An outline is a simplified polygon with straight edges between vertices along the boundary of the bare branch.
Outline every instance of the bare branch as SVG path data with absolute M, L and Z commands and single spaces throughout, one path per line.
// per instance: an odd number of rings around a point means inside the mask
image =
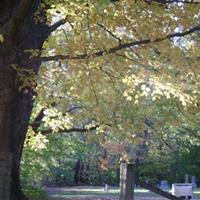
M 34 0 L 21 0 L 18 7 L 16 11 L 12 17 L 8 22 L 6 28 L 7 34 L 6 38 L 9 43 L 12 42 L 13 38 L 16 34 L 19 29 L 20 25 L 21 25 L 25 18 L 28 14 L 34 2 Z
M 31 125 L 32 129 L 36 132 L 40 126 L 42 122 L 42 118 L 43 119 L 45 115 L 44 112 L 45 108 L 42 108 L 38 114 L 35 118 Z
M 70 108 L 65 112 L 72 113 L 78 110 L 86 108 L 82 106 L 73 106 Z
M 74 127 L 67 129 L 60 129 L 57 131 L 55 132 L 57 133 L 70 133 L 77 132 L 81 132 L 81 133 L 95 130 L 100 126 L 96 125 L 94 126 L 93 126 L 90 128 L 82 128 Z M 43 135 L 47 135 L 55 131 L 51 130 L 53 129 L 45 129 L 47 130 L 42 130 L 39 132 Z
M 59 55 L 44 57 L 36 57 L 31 59 L 27 61 L 25 61 L 25 64 L 31 64 L 39 62 L 55 61 L 64 60 L 82 60 L 91 57 L 96 58 L 94 57 L 99 57 L 101 56 L 110 54 L 115 53 L 120 50 L 132 47 L 144 46 L 144 45 L 156 43 L 161 42 L 167 39 L 172 39 L 178 37 L 183 37 L 187 35 L 191 34 L 197 31 L 200 31 L 200 24 L 198 24 L 198 25 L 186 31 L 169 34 L 163 37 L 152 40 L 151 39 L 147 39 L 136 41 L 131 42 L 123 44 L 121 44 L 115 47 L 113 47 L 107 50 L 101 50 L 91 54 L 82 54 L 73 56 L 65 55 Z
M 121 44 L 121 39 L 114 34 L 104 26 L 103 25 L 98 23 L 98 27 L 99 26 L 102 28 L 114 38 L 117 40 L 118 40 L 120 46 Z
M 43 121 L 42 121 L 45 116 L 44 112 L 46 108 L 42 108 L 37 115 L 33 121 L 30 125 L 35 132 L 38 132 L 38 130 L 40 126 Z M 65 111 L 68 113 L 72 113 L 76 111 L 77 110 L 85 108 L 82 106 L 73 106 L 67 110 Z M 54 104 L 51 106 L 55 106 Z
M 160 136 L 161 137 L 159 137 L 164 144 L 171 150 L 175 150 L 174 149 L 163 137 L 161 133 L 157 130 L 155 128 L 151 122 L 149 121 L 151 120 L 146 119 L 145 122 L 146 125 L 150 128 L 157 134 Z
M 49 27 L 49 34 L 53 32 L 59 27 L 64 24 L 65 24 L 66 20 L 64 19 L 62 19 L 56 22 L 52 25 Z
M 149 71 L 154 71 L 152 72 L 158 73 L 158 69 L 157 69 L 152 66 L 144 64 L 137 60 L 133 58 L 128 57 L 128 56 L 117 53 L 114 54 L 118 56 L 119 56 L 132 61 L 139 65 L 145 69 Z

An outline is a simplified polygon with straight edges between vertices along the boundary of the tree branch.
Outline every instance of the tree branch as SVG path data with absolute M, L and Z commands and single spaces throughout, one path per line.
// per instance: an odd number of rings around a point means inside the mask
M 77 110 L 86 108 L 82 106 L 73 106 L 71 107 L 65 112 L 72 113 Z
M 98 23 L 97 25 L 104 29 L 104 30 L 114 38 L 117 40 L 118 40 L 119 44 L 120 46 L 122 41 L 121 40 L 121 39 L 114 34 L 104 26 L 102 24 Z
M 150 128 L 161 137 L 158 138 L 162 140 L 161 141 L 171 150 L 175 150 L 174 149 L 163 137 L 161 133 L 160 135 L 160 132 L 157 130 L 155 128 L 151 122 L 147 119 L 145 119 L 145 124 Z
M 155 187 L 154 186 L 139 179 L 137 179 L 135 180 L 136 184 L 140 185 L 140 186 L 145 188 L 151 191 L 164 197 L 168 199 L 175 200 L 180 200 L 183 198 L 180 198 L 169 193 L 164 191 L 159 188 Z
M 43 119 L 45 115 L 44 112 L 45 108 L 42 108 L 38 114 L 35 118 L 31 125 L 32 128 L 36 133 L 37 131 L 40 126 L 42 122 L 42 118 Z
M 58 133 L 66 133 L 79 132 L 83 132 L 81 133 L 91 131 L 96 129 L 100 126 L 98 125 L 96 125 L 90 128 L 80 128 L 74 127 L 67 129 L 60 129 L 57 131 L 55 132 Z M 53 130 L 51 129 L 45 129 L 47 130 L 42 130 L 39 132 L 43 135 L 47 135 L 53 132 Z
M 198 24 L 198 25 L 186 31 L 169 34 L 163 37 L 152 40 L 151 39 L 147 39 L 136 41 L 131 42 L 123 44 L 121 44 L 115 47 L 113 47 L 107 50 L 101 50 L 91 54 L 82 54 L 73 56 L 65 55 L 59 55 L 44 57 L 36 57 L 31 59 L 27 61 L 25 61 L 25 64 L 33 64 L 39 62 L 55 61 L 64 60 L 82 60 L 91 57 L 96 58 L 94 57 L 99 57 L 101 56 L 110 54 L 115 53 L 120 50 L 132 47 L 143 46 L 149 44 L 155 43 L 163 41 L 167 39 L 172 39 L 178 37 L 183 37 L 187 35 L 191 34 L 197 31 L 200 31 L 200 24 Z
M 128 57 L 128 56 L 117 53 L 114 54 L 118 56 L 119 56 L 132 61 L 139 65 L 145 69 L 149 71 L 154 71 L 152 72 L 158 73 L 159 72 L 158 69 L 157 69 L 152 66 L 144 64 L 137 60 L 133 58 Z
M 38 130 L 41 124 L 43 119 L 45 116 L 44 112 L 46 108 L 42 108 L 34 119 L 32 123 L 30 124 L 29 124 L 35 132 L 38 132 Z M 73 113 L 80 109 L 84 109 L 84 107 L 82 106 L 73 106 L 71 107 L 64 112 L 70 113 Z M 56 103 L 54 102 L 50 105 L 52 106 L 56 106 Z
M 8 22 L 6 28 L 7 35 L 6 36 L 6 40 L 9 42 L 7 43 L 11 43 L 14 37 L 19 29 L 20 26 L 29 12 L 34 2 L 34 0 L 21 0 L 18 7 L 16 11 L 12 17 Z
M 59 27 L 64 24 L 65 24 L 66 20 L 64 19 L 62 19 L 56 22 L 52 25 L 50 26 L 48 31 L 50 35 L 52 32 L 53 32 Z

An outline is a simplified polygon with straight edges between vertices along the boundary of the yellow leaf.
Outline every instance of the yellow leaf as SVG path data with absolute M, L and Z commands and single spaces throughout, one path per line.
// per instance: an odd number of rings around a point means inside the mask
M 2 34 L 0 34 L 0 43 L 3 43 L 4 42 L 4 38 Z

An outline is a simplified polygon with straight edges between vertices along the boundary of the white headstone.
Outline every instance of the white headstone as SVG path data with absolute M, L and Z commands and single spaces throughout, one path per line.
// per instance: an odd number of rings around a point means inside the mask
M 192 187 L 195 188 L 197 187 L 196 181 L 196 177 L 195 176 L 191 176 L 191 179 Z

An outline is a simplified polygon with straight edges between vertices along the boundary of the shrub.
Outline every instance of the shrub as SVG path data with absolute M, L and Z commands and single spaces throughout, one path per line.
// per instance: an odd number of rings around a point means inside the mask
M 40 188 L 38 188 L 30 186 L 27 186 L 23 188 L 23 190 L 27 197 L 32 200 L 49 200 L 49 197 L 47 192 Z

